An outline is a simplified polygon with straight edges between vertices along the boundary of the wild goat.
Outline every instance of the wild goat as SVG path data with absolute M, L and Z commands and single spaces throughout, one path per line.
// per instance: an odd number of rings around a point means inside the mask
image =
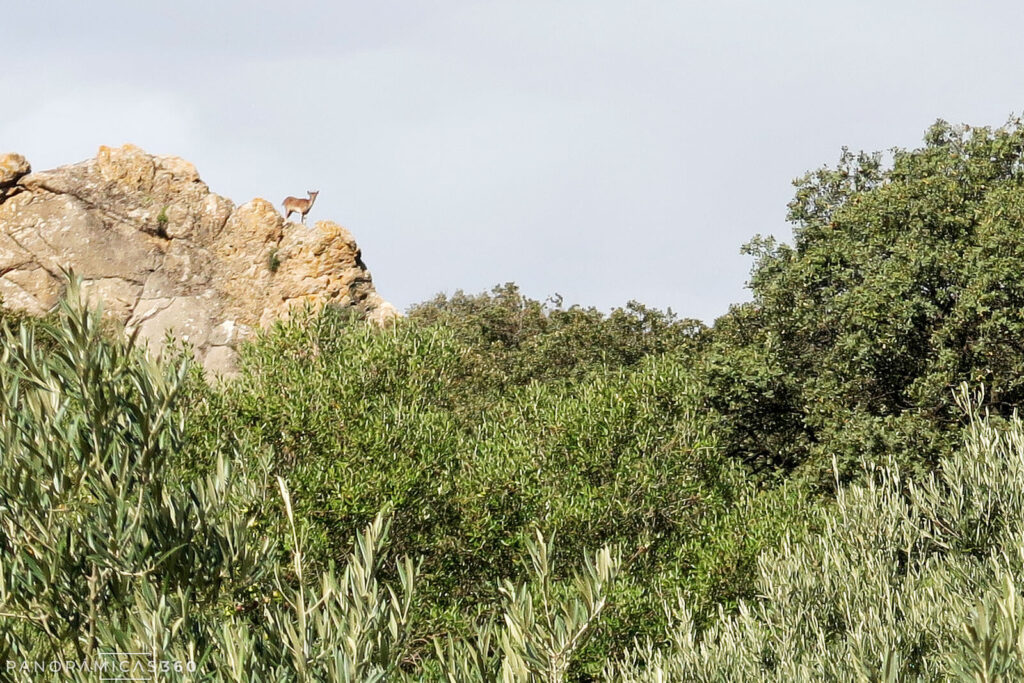
M 285 212 L 285 220 L 287 220 L 294 211 L 300 213 L 302 223 L 305 223 L 305 217 L 312 207 L 317 197 L 319 191 L 307 191 L 309 198 L 305 199 L 289 196 L 284 200 L 283 205 Z

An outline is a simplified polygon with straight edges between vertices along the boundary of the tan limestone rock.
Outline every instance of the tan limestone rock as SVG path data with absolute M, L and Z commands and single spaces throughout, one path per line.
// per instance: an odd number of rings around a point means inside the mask
M 7 154 L 0 154 L 0 189 L 14 184 L 19 179 L 30 172 L 30 165 L 23 155 L 9 153 Z
M 34 174 L 19 155 L 0 155 L 0 299 L 4 305 L 38 314 L 51 310 L 64 290 L 62 269 L 71 268 L 83 279 L 83 296 L 103 303 L 106 314 L 124 323 L 156 351 L 168 333 L 189 344 L 210 372 L 226 377 L 234 374 L 238 343 L 299 305 L 352 307 L 381 325 L 400 316 L 397 311 L 377 294 L 352 234 L 334 222 L 320 221 L 312 228 L 285 220 L 270 202 L 258 198 L 239 206 L 210 191 L 191 162 L 172 156 L 153 156 L 132 145 L 101 148 L 94 159 Z

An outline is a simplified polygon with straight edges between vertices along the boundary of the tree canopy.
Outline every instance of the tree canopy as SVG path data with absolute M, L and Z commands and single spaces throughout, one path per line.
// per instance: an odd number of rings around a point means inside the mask
M 927 467 L 951 446 L 956 424 L 952 389 L 963 380 L 988 387 L 986 406 L 996 414 L 1008 414 L 1024 399 L 1024 280 L 1019 263 L 1024 253 L 1024 129 L 1018 119 L 994 129 L 936 123 L 928 130 L 922 149 L 892 151 L 888 165 L 881 154 L 853 153 L 844 149 L 837 166 L 816 170 L 797 180 L 788 218 L 795 224 L 793 245 L 758 237 L 745 248 L 756 260 L 749 283 L 754 301 L 736 306 L 715 324 L 708 351 L 699 361 L 710 390 L 707 397 L 733 452 L 758 467 L 829 471 L 833 454 L 844 470 L 864 456 L 903 452 L 914 467 Z

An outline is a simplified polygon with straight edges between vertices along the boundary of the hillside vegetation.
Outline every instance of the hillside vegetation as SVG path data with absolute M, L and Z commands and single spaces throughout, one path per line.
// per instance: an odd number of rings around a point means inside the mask
M 239 377 L 211 385 L 186 351 L 155 362 L 79 304 L 74 282 L 60 310 L 40 321 L 5 313 L 0 368 L 0 657 L 15 680 L 95 680 L 74 663 L 104 660 L 111 651 L 152 653 L 130 661 L 152 680 L 452 680 L 1016 680 L 1024 675 L 1024 427 L 1014 413 L 1024 393 L 1024 276 L 1024 129 L 1017 121 L 995 130 L 937 124 L 921 149 L 879 155 L 843 153 L 839 163 L 801 178 L 791 208 L 794 244 L 753 240 L 752 302 L 735 306 L 711 327 L 633 303 L 610 313 L 529 300 L 514 285 L 427 301 L 383 329 L 329 308 L 278 324 L 241 350 Z

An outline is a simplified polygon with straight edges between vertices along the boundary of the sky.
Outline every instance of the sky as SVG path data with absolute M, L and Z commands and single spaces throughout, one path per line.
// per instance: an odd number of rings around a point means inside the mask
M 749 296 L 745 286 L 753 262 L 739 248 L 757 234 L 791 239 L 785 212 L 795 178 L 838 159 L 842 147 L 869 151 L 916 147 L 934 120 L 997 126 L 1024 110 L 1024 63 L 1020 50 L 1024 2 L 806 1 L 407 0 L 279 2 L 57 0 L 45 3 L 4 3 L 0 33 L 0 152 L 19 152 L 39 171 L 92 157 L 100 145 L 136 144 L 151 153 L 179 155 L 193 162 L 211 189 L 240 203 L 258 196 L 275 202 L 316 189 L 321 193 L 308 219 L 333 219 L 354 233 L 379 292 L 402 310 L 442 292 L 479 292 L 513 280 L 532 298 L 561 295 L 566 303 L 609 309 L 633 300 L 709 322 Z

